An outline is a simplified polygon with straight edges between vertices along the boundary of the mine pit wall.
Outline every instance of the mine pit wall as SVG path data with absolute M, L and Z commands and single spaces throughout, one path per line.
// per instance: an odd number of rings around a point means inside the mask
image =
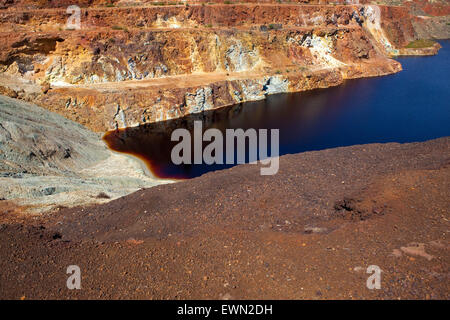
M 164 4 L 171 6 L 182 5 L 207 5 L 225 4 L 229 6 L 242 3 L 254 5 L 257 4 L 272 4 L 281 5 L 304 4 L 318 4 L 322 5 L 329 4 L 351 4 L 366 3 L 371 0 L 292 0 L 288 1 L 270 0 L 252 0 L 240 1 L 218 0 L 191 0 L 175 1 L 165 0 L 161 1 L 157 0 L 77 0 L 76 3 L 78 6 L 83 8 L 88 7 L 122 7 L 145 6 L 160 6 Z M 17 9 L 35 9 L 58 8 L 66 8 L 69 6 L 74 4 L 74 0 L 0 0 L 0 9 L 8 9 L 12 10 Z
M 258 27 L 262 24 L 278 23 L 287 26 L 303 27 L 308 26 L 317 26 L 325 24 L 336 24 L 332 19 L 337 19 L 336 23 L 343 24 L 350 23 L 352 13 L 360 6 L 340 5 L 310 5 L 306 6 L 292 5 L 243 5 L 238 5 L 179 6 L 126 7 L 122 8 L 82 8 L 81 12 L 83 29 L 118 26 L 124 26 L 131 28 L 170 27 L 172 21 L 178 23 L 178 27 L 185 27 L 206 26 L 210 24 L 215 27 L 229 27 L 252 26 Z M 0 23 L 5 26 L 8 22 L 27 27 L 35 27 L 52 29 L 56 31 L 65 26 L 68 16 L 65 9 L 54 9 L 56 10 L 16 11 L 4 10 L 0 12 Z M 388 11 L 396 7 L 386 7 Z M 116 18 L 120 13 L 120 19 Z
M 181 75 L 195 71 L 211 72 L 217 70 L 237 72 L 235 79 L 231 76 L 226 80 L 179 88 L 175 86 L 159 86 L 128 89 L 119 87 L 110 89 L 72 88 L 54 88 L 44 95 L 40 95 L 35 99 L 42 105 L 98 131 L 119 127 L 130 126 L 180 117 L 184 115 L 247 101 L 263 99 L 269 94 L 285 92 L 294 92 L 338 85 L 346 78 L 374 76 L 392 73 L 400 70 L 399 64 L 392 60 L 388 60 L 377 51 L 369 37 L 361 28 L 317 28 L 313 30 L 280 30 L 267 33 L 233 32 L 225 30 L 218 30 L 214 32 L 173 30 L 169 31 L 151 31 L 155 38 L 161 37 L 174 46 L 176 54 L 171 51 L 162 57 L 168 73 Z M 76 78 L 80 74 L 96 74 L 99 79 L 106 76 L 97 65 L 88 64 L 81 69 L 72 69 Z M 196 43 L 198 49 L 193 60 L 189 49 L 182 56 L 181 45 L 174 45 L 185 41 Z M 327 38 L 333 51 L 327 52 L 327 47 L 322 48 L 316 53 L 307 46 Z M 46 76 L 57 76 L 62 69 L 53 64 Z M 135 65 L 134 77 L 143 75 L 145 65 Z M 213 54 L 217 37 L 222 44 L 221 49 Z M 114 81 L 117 70 L 113 70 L 106 75 Z M 144 40 L 131 42 L 137 48 L 141 47 Z M 161 65 L 160 62 L 152 62 L 150 66 Z M 247 72 L 244 77 L 239 76 L 239 72 Z M 161 78 L 160 74 L 153 73 L 156 79 Z M 116 35 L 114 41 L 119 42 L 120 36 Z M 194 37 L 195 41 L 189 41 L 189 37 Z M 66 65 L 77 66 L 75 62 Z M 239 49 L 235 43 L 241 44 Z M 200 65 L 200 69 L 194 69 Z
M 400 48 L 405 46 L 409 44 L 409 42 L 415 39 L 415 31 L 413 26 L 411 22 L 412 18 L 410 14 L 408 9 L 404 7 L 398 7 L 378 6 L 381 11 L 381 26 L 386 36 L 389 40 L 395 47 Z
M 90 89 L 78 89 L 62 88 L 51 90 L 45 95 L 40 95 L 38 99 L 39 103 L 51 109 L 85 125 L 96 131 L 103 131 L 109 129 L 128 127 L 182 117 L 185 115 L 218 108 L 243 102 L 264 99 L 266 95 L 287 92 L 297 92 L 319 88 L 325 88 L 341 84 L 344 79 L 383 75 L 398 72 L 401 68 L 400 64 L 388 59 L 389 63 L 383 62 L 376 64 L 364 64 L 359 67 L 351 67 L 333 68 L 315 71 L 277 75 L 268 75 L 257 78 L 252 78 L 217 81 L 203 85 L 183 88 L 159 88 L 151 87 L 142 89 L 124 90 L 116 90 L 101 92 Z
M 41 10 L 30 12 L 0 11 L 0 25 L 10 32 L 0 32 L 0 71 L 13 76 L 22 77 L 39 85 L 50 82 L 53 88 L 45 93 L 12 92 L 18 97 L 32 101 L 85 125 L 95 131 L 102 131 L 181 117 L 185 115 L 247 101 L 263 99 L 269 94 L 301 91 L 338 85 L 345 79 L 389 74 L 401 70 L 401 65 L 387 58 L 392 52 L 390 48 L 400 48 L 415 38 L 414 29 L 411 24 L 407 9 L 399 7 L 380 6 L 380 29 L 374 22 L 369 29 L 362 6 L 313 6 L 266 5 L 262 6 L 228 5 L 224 6 L 176 6 L 166 7 L 82 9 L 83 29 L 79 31 L 62 30 L 67 17 L 64 10 Z M 214 79 L 198 84 L 180 86 L 175 82 L 153 86 L 113 85 L 128 80 L 164 80 L 171 76 L 196 75 L 202 74 L 223 74 Z M 0 93 L 9 94 L 8 88 L 0 87 Z M 61 88 L 60 84 L 81 86 Z
M 263 32 L 195 29 L 187 30 L 183 29 L 140 31 L 126 33 L 113 31 L 51 35 L 39 35 L 30 37 L 26 34 L 19 34 L 20 42 L 10 43 L 11 50 L 0 53 L 0 71 L 13 72 L 17 69 L 24 71 L 30 71 L 28 75 L 36 81 L 82 85 L 131 80 L 144 80 L 206 72 L 240 72 L 267 73 L 289 69 L 296 71 L 307 68 L 338 67 L 345 64 L 361 62 L 384 57 L 374 48 L 371 35 L 356 27 L 322 27 L 317 28 Z M 4 44 L 11 40 L 9 36 L 4 35 Z
M 377 4 L 406 5 L 412 7 L 420 7 L 424 12 L 435 15 L 442 14 L 443 9 L 445 14 L 449 14 L 448 7 L 450 7 L 447 0 L 354 0 L 291 0 L 287 1 L 279 0 L 248 0 L 244 1 L 214 0 L 184 0 L 180 1 L 158 0 L 76 0 L 77 5 L 81 7 L 100 7 L 111 6 L 118 7 L 146 5 L 150 6 L 152 5 L 159 6 L 163 4 L 172 5 L 192 5 L 215 4 L 226 4 L 230 5 L 237 4 L 274 4 L 281 5 L 304 4 Z M 33 9 L 56 8 L 64 8 L 75 3 L 73 0 L 0 0 L 0 8 L 4 9 L 25 8 Z

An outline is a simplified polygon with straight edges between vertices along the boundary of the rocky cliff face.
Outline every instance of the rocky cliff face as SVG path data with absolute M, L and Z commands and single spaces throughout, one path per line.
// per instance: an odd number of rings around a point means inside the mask
M 66 22 L 69 16 L 64 9 L 53 9 L 63 6 L 63 2 L 54 3 L 50 1 L 33 2 L 32 10 L 28 1 L 3 1 L 0 16 L 1 31 L 0 36 L 0 93 L 32 101 L 98 131 L 137 125 L 180 117 L 184 115 L 247 101 L 262 99 L 269 94 L 299 91 L 338 85 L 345 79 L 383 75 L 400 71 L 401 65 L 388 57 L 403 54 L 433 54 L 437 52 L 438 44 L 427 48 L 404 48 L 411 42 L 427 32 L 411 14 L 411 8 L 373 5 L 329 5 L 265 4 L 208 5 L 204 4 L 153 6 L 142 6 L 144 1 L 135 1 L 134 6 L 127 6 L 127 1 L 107 2 L 117 7 L 105 7 L 105 1 L 92 1 L 91 7 L 80 10 L 81 30 L 66 30 Z

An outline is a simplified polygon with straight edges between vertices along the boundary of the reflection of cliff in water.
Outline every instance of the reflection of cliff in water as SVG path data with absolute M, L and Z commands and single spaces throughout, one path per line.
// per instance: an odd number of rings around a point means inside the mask
M 171 133 L 178 128 L 184 128 L 193 133 L 194 121 L 202 121 L 204 130 L 215 128 L 220 130 L 225 137 L 225 129 L 280 129 L 280 147 L 284 147 L 280 152 L 290 149 L 289 144 L 296 141 L 300 141 L 320 129 L 321 125 L 333 117 L 333 113 L 337 111 L 333 106 L 342 94 L 340 90 L 330 89 L 293 94 L 284 94 L 268 96 L 266 100 L 246 103 L 190 115 L 182 118 L 165 121 L 132 128 L 120 129 L 106 133 L 103 139 L 112 150 L 133 155 L 143 160 L 156 176 L 166 178 L 191 178 L 206 172 L 230 167 L 230 165 L 190 165 L 176 166 L 172 164 L 170 156 L 172 148 L 179 142 L 171 142 Z
M 171 147 L 176 144 L 170 141 L 171 133 L 175 128 L 186 128 L 192 130 L 194 120 L 203 120 L 203 129 L 216 128 L 223 132 L 228 128 L 280 129 L 280 155 L 335 147 L 378 142 L 405 142 L 422 141 L 450 135 L 450 109 L 448 105 L 450 98 L 450 41 L 441 41 L 442 47 L 437 56 L 429 57 L 410 57 L 397 59 L 402 63 L 404 71 L 390 76 L 347 81 L 341 86 L 298 93 L 273 95 L 268 96 L 266 100 L 251 102 L 193 115 L 180 119 L 163 122 L 142 127 L 110 132 L 105 135 L 105 140 L 112 149 L 137 156 L 145 161 L 156 175 L 162 177 L 195 177 L 209 171 L 230 167 L 225 165 L 199 165 L 177 166 L 172 165 L 170 159 Z M 283 164 L 281 160 L 280 165 L 281 171 Z

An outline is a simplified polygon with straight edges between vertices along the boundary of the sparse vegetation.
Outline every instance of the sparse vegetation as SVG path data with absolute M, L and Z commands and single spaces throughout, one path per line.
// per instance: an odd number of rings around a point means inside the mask
M 100 192 L 96 197 L 96 198 L 101 199 L 110 199 L 111 197 L 104 192 Z
M 282 29 L 282 25 L 280 24 L 274 23 L 272 23 L 268 25 L 268 29 L 271 30 L 278 30 Z
M 412 41 L 405 47 L 408 48 L 425 48 L 433 46 L 436 42 L 432 40 L 426 39 L 420 39 L 418 40 Z
M 113 25 L 112 28 L 114 30 L 119 30 L 123 31 L 128 32 L 128 29 L 125 27 L 117 25 Z

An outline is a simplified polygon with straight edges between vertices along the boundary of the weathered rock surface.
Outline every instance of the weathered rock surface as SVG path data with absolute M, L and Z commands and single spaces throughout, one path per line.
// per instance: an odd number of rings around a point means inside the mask
M 45 211 L 60 206 L 71 206 L 83 204 L 103 202 L 143 188 L 162 183 L 147 176 L 136 160 L 113 153 L 104 146 L 99 135 L 91 132 L 80 125 L 39 107 L 9 98 L 0 96 L 0 201 L 3 214 L 8 211 L 4 206 L 16 209 L 18 204 L 32 211 Z M 15 201 L 8 205 L 11 200 Z
M 187 114 L 252 100 L 262 99 L 268 94 L 299 91 L 338 85 L 345 79 L 390 74 L 401 70 L 401 65 L 388 57 L 403 54 L 435 54 L 439 47 L 409 49 L 404 47 L 413 40 L 434 32 L 419 17 L 414 18 L 411 7 L 364 4 L 327 5 L 305 0 L 308 5 L 268 3 L 262 4 L 206 4 L 151 6 L 148 1 L 126 1 L 113 2 L 116 7 L 106 7 L 103 1 L 90 2 L 91 6 L 81 10 L 81 30 L 64 30 L 68 16 L 63 3 L 43 2 L 30 4 L 26 1 L 7 1 L 0 13 L 0 47 L 0 93 L 31 101 L 82 124 L 95 131 L 100 131 L 181 117 Z M 447 12 L 445 4 L 438 12 Z

